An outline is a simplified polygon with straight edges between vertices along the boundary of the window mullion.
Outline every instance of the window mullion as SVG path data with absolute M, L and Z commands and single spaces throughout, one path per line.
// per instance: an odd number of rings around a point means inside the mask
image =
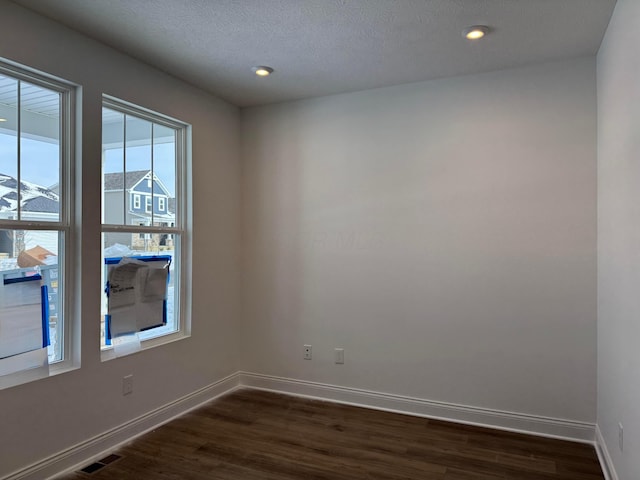
M 102 232 L 125 233 L 162 233 L 181 234 L 185 232 L 179 228 L 173 227 L 153 226 L 131 225 L 124 225 L 102 224 Z
M 184 163 L 185 159 L 184 142 L 185 133 L 183 128 L 182 130 L 176 132 L 175 141 L 175 155 L 177 160 L 176 165 L 177 172 L 176 173 L 175 197 L 181 199 L 180 204 L 174 204 L 175 213 L 174 225 L 181 229 L 184 227 L 184 217 L 185 199 L 183 195 L 185 181 L 185 172 Z
M 123 113 L 123 207 L 122 218 L 125 223 L 127 216 L 127 207 L 126 209 L 127 201 L 127 187 L 126 189 L 127 181 L 127 167 L 126 163 L 127 157 L 127 115 Z
M 21 221 L 21 205 L 22 201 L 21 182 L 21 109 L 21 86 L 22 82 L 18 79 L 17 86 L 17 103 L 16 118 L 17 122 L 16 127 L 17 155 L 17 183 L 16 187 L 17 197 L 17 219 Z
M 65 163 L 65 159 L 67 154 L 66 147 L 66 131 L 65 127 L 66 117 L 66 112 L 64 111 L 63 104 L 64 99 L 62 94 L 59 94 L 59 115 L 60 121 L 58 126 L 59 146 L 59 151 L 58 192 L 59 218 L 60 222 L 65 224 L 69 221 L 68 206 L 66 202 L 66 188 L 67 184 Z
M 32 221 L 4 220 L 0 220 L 0 230 L 5 229 L 13 229 L 36 230 L 61 230 L 69 227 L 69 222 L 50 222 L 42 221 L 36 222 Z
M 151 151 L 151 159 L 150 157 L 151 163 L 151 226 L 155 225 L 154 212 L 154 180 L 155 176 L 154 169 L 154 123 L 151 123 L 151 137 L 150 141 L 151 143 L 150 147 Z

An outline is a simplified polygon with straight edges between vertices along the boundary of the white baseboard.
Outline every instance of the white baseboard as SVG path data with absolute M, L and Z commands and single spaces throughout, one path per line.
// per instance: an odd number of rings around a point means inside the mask
M 171 420 L 190 411 L 215 398 L 235 390 L 239 384 L 239 374 L 235 373 L 214 383 L 147 413 L 126 423 L 42 460 L 7 476 L 2 480 L 42 480 L 81 468 L 105 456 L 109 452 L 139 436 L 150 431 Z
M 240 386 L 271 391 L 376 409 L 492 428 L 592 444 L 595 438 L 595 425 L 590 423 L 567 420 L 461 405 L 364 390 L 260 374 L 240 372 Z
M 602 433 L 598 425 L 596 423 L 596 440 L 595 444 L 598 457 L 606 480 L 618 480 L 618 476 L 614 467 L 614 465 Z
M 201 389 L 147 413 L 128 422 L 10 474 L 1 480 L 43 480 L 81 468 L 103 457 L 120 446 L 194 409 L 211 400 L 242 387 L 276 392 L 399 413 L 445 420 L 454 422 L 593 444 L 597 426 L 589 423 L 558 419 L 441 402 L 352 388 L 246 372 L 237 372 Z M 597 452 L 608 480 L 618 480 L 602 437 L 598 432 Z

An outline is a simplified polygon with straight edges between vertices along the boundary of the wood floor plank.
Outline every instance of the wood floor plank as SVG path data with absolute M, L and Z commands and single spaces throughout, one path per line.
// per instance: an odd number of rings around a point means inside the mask
M 594 449 L 587 445 L 373 410 L 268 392 L 247 389 L 234 392 L 183 416 L 139 438 L 115 452 L 123 457 L 90 475 L 76 472 L 63 476 L 58 480 L 375 480 L 604 480 Z
M 490 475 L 473 472 L 462 469 L 448 468 L 444 478 L 444 480 L 504 480 L 503 476 Z

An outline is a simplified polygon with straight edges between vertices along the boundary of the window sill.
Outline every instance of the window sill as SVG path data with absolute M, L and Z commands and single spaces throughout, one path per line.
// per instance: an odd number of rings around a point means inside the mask
M 80 369 L 80 363 L 75 364 L 70 361 L 61 361 L 50 365 L 46 368 L 34 368 L 20 371 L 6 375 L 0 376 L 0 390 L 6 389 L 32 382 Z
M 175 332 L 158 336 L 152 336 L 151 334 L 143 332 L 140 333 L 140 349 L 124 355 L 119 356 L 117 355 L 113 346 L 101 347 L 101 361 L 103 362 L 108 361 L 125 356 L 127 356 L 142 352 L 152 348 L 182 340 L 190 337 L 190 335 L 182 331 Z

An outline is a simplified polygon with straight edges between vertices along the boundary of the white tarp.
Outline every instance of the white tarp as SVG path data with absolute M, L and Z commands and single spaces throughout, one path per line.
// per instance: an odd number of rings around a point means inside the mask
M 41 295 L 40 284 L 39 280 L 16 283 L 6 284 L 0 280 L 0 359 L 30 351 L 42 348 L 43 341 Z
M 162 324 L 165 320 L 163 316 L 164 307 L 167 291 L 168 265 L 166 261 L 145 262 L 125 257 L 119 264 L 110 267 L 108 275 L 109 286 L 108 311 L 110 318 L 110 331 L 112 337 L 139 332 Z

